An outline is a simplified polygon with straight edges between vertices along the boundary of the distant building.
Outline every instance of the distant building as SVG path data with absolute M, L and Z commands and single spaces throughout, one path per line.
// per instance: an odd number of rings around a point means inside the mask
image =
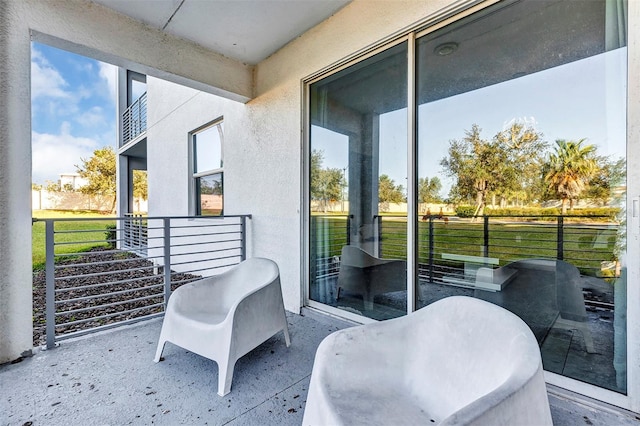
M 63 190 L 68 189 L 72 189 L 73 191 L 77 191 L 88 183 L 86 179 L 82 178 L 79 173 L 62 173 L 59 180 L 61 189 Z

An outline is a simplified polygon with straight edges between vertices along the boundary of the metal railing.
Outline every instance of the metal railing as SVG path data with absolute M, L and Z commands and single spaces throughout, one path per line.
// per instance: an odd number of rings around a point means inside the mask
M 185 283 L 218 273 L 246 259 L 247 240 L 246 221 L 251 215 L 217 217 L 135 217 L 68 219 L 36 219 L 45 222 L 46 265 L 45 269 L 46 283 L 45 320 L 47 348 L 54 348 L 57 341 L 162 315 L 172 290 Z M 136 247 L 131 248 L 133 239 Z
M 139 214 L 132 214 L 130 213 L 123 216 L 128 219 L 123 221 L 122 238 L 120 241 L 120 248 L 132 251 L 139 255 L 147 256 L 148 238 L 147 220 L 145 215 Z
M 606 216 L 484 216 L 476 220 L 436 215 L 424 216 L 418 224 L 418 273 L 420 279 L 430 282 L 440 282 L 444 276 L 462 274 L 464 262 L 447 259 L 446 254 L 497 258 L 500 266 L 522 259 L 535 258 L 564 260 L 578 267 L 583 275 L 598 276 L 615 273 L 604 269 L 615 267 L 615 259 L 621 248 L 615 246 L 622 241 L 618 236 L 619 224 Z M 320 279 L 338 275 L 340 248 L 349 241 L 351 221 L 348 216 L 329 215 L 325 216 L 311 216 L 311 276 Z M 373 238 L 375 242 L 372 254 L 382 258 L 407 259 L 407 227 L 406 216 L 385 216 L 373 217 Z
M 147 130 L 147 93 L 145 92 L 133 103 L 126 109 L 122 115 L 122 132 L 123 138 L 122 143 L 123 145 L 134 139 Z

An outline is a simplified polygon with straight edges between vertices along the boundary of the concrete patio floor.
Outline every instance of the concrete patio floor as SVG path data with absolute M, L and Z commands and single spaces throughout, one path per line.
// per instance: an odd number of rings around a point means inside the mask
M 171 344 L 166 345 L 163 362 L 156 364 L 152 362 L 162 321 L 157 319 L 63 342 L 55 350 L 41 351 L 19 363 L 0 366 L 0 425 L 98 425 L 157 424 L 174 425 L 183 424 L 206 425 L 301 425 L 316 347 L 325 336 L 350 324 L 305 309 L 302 315 L 288 314 L 292 345 L 287 349 L 281 332 L 237 362 L 231 393 L 224 397 L 217 396 L 217 367 L 215 363 Z M 567 394 L 550 388 L 549 395 L 555 425 L 640 425 L 634 414 L 583 399 L 579 402 L 567 400 Z

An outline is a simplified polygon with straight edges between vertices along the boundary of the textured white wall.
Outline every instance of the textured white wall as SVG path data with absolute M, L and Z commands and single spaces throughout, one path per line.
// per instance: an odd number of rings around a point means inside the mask
M 150 77 L 147 81 L 148 105 L 147 155 L 148 160 L 149 216 L 189 215 L 189 168 L 188 133 L 220 117 L 224 118 L 224 210 L 226 215 L 253 214 L 253 219 L 248 222 L 250 236 L 248 256 L 269 257 L 280 265 L 285 304 L 288 310 L 297 312 L 300 308 L 300 279 L 299 198 L 300 190 L 296 164 L 291 168 L 286 163 L 301 161 L 296 147 L 300 142 L 284 143 L 281 134 L 295 135 L 298 123 L 290 118 L 294 112 L 270 111 L 267 96 L 246 105 Z M 277 120 L 287 128 L 269 129 L 264 123 L 270 120 Z M 278 97 L 288 97 L 291 93 L 283 92 Z M 292 145 L 295 152 L 288 152 Z M 274 133 L 265 134 L 265 129 Z
M 27 26 L 11 3 L 0 2 L 0 108 L 0 364 L 16 359 L 32 349 L 32 304 L 31 275 L 32 263 L 30 238 L 24 238 L 31 234 L 30 205 L 31 160 L 30 81 L 30 42 Z

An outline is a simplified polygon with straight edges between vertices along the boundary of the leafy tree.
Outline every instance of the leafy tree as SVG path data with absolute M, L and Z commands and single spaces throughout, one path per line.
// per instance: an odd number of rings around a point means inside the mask
M 448 156 L 441 160 L 440 164 L 448 175 L 456 178 L 456 183 L 449 194 L 451 198 L 458 200 L 475 198 L 476 208 L 476 215 L 482 214 L 489 195 L 502 197 L 504 199 L 512 197 L 524 198 L 540 174 L 541 153 L 546 146 L 541 134 L 532 128 L 515 122 L 511 127 L 498 133 L 490 140 L 482 139 L 479 125 L 473 124 L 470 131 L 466 131 L 463 139 L 450 141 Z
M 503 168 L 501 179 L 502 187 L 498 189 L 500 196 L 504 199 L 510 199 L 515 198 L 522 201 L 530 201 L 541 197 L 540 185 L 542 164 L 544 163 L 544 153 L 548 145 L 543 139 L 543 135 L 531 127 L 518 122 L 515 122 L 508 128 L 496 134 L 493 140 L 506 151 L 506 163 Z
M 485 205 L 487 195 L 501 186 L 499 180 L 505 175 L 501 172 L 506 162 L 506 152 L 494 141 L 482 140 L 480 127 L 474 124 L 470 130 L 465 132 L 465 137 L 460 140 L 452 140 L 449 147 L 448 154 L 440 163 L 448 175 L 457 178 L 455 189 L 452 194 L 455 198 L 462 199 L 475 196 L 477 214 L 481 214 Z
M 585 138 L 578 141 L 557 140 L 555 150 L 549 157 L 548 168 L 545 179 L 552 191 L 561 198 L 562 204 L 562 214 L 566 214 L 567 210 L 566 201 L 569 200 L 570 204 L 570 209 L 573 210 L 573 204 L 574 200 L 578 199 L 596 173 L 598 168 L 595 156 L 596 147 L 592 145 L 583 145 Z
M 81 158 L 82 165 L 76 165 L 76 169 L 82 178 L 86 179 L 87 184 L 81 188 L 81 192 L 88 194 L 107 196 L 112 197 L 111 211 L 115 211 L 116 195 L 116 156 L 114 150 L 110 147 L 104 147 L 94 151 L 92 156 L 88 159 Z
M 626 162 L 623 157 L 615 161 L 605 156 L 595 156 L 596 165 L 596 169 L 588 184 L 585 193 L 585 197 L 600 203 L 601 205 L 605 205 L 615 196 L 614 191 L 623 185 L 626 179 Z
M 439 202 L 441 201 L 440 192 L 442 189 L 442 183 L 438 177 L 434 177 L 430 179 L 427 177 L 423 178 L 419 178 L 418 183 L 418 202 L 423 204 L 430 203 Z
M 133 194 L 134 198 L 146 200 L 148 199 L 148 193 L 147 170 L 133 170 Z
M 386 174 L 379 175 L 379 203 L 401 203 L 405 201 L 404 191 L 404 187 L 401 185 L 396 185 L 394 181 Z
M 31 189 L 37 191 L 39 191 L 43 189 L 43 185 L 35 183 L 32 183 L 31 185 Z
M 200 194 L 205 195 L 222 195 L 222 182 L 219 180 L 199 179 L 199 190 Z M 142 189 L 138 190 L 141 194 Z M 134 186 L 134 195 L 136 190 Z M 135 183 L 135 175 L 134 177 L 134 185 Z
M 60 183 L 60 181 L 55 182 L 48 180 L 45 183 L 44 189 L 47 191 L 52 192 L 60 192 L 62 189 Z
M 322 168 L 323 158 L 323 151 L 314 150 L 311 154 L 310 173 L 310 190 L 312 199 L 319 200 L 325 213 L 330 202 L 339 201 L 342 199 L 343 188 L 347 185 L 342 170 L 338 168 Z

